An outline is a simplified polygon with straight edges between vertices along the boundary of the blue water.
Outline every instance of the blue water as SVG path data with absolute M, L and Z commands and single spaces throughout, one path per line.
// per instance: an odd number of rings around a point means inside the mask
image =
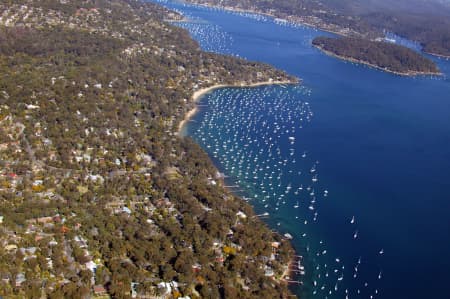
M 369 298 L 450 298 L 447 284 L 450 278 L 450 80 L 446 77 L 405 78 L 328 57 L 309 45 L 314 36 L 329 34 L 305 27 L 283 26 L 268 19 L 185 5 L 173 2 L 164 3 L 200 21 L 183 24 L 206 50 L 235 55 L 269 63 L 303 79 L 302 86 L 273 86 L 250 89 L 229 88 L 218 90 L 204 97 L 200 111 L 186 129 L 188 135 L 192 136 L 211 156 L 219 169 L 229 176 L 227 183 L 240 186 L 236 191 L 247 197 L 258 212 L 270 212 L 267 223 L 282 233 L 288 232 L 294 236 L 293 243 L 299 253 L 304 256 L 306 276 L 297 278 L 305 281 L 305 287 L 292 289 L 303 298 Z M 450 74 L 450 61 L 433 58 L 445 74 Z M 312 182 L 313 175 L 318 173 L 318 182 Z M 355 224 L 349 222 L 355 215 Z M 353 277 L 357 265 L 357 278 Z M 314 212 L 319 212 L 314 222 Z M 300 208 L 294 208 L 298 200 Z M 311 173 L 314 164 L 317 170 Z

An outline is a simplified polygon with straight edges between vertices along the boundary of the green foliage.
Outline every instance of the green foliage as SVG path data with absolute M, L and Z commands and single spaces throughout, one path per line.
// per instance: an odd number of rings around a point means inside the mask
M 39 0 L 35 1 L 22 0 L 0 3 L 0 15 L 17 16 L 15 23 L 8 27 L 0 25 L 0 103 L 2 117 L 0 143 L 7 145 L 0 153 L 2 168 L 2 183 L 0 187 L 0 215 L 5 216 L 0 228 L 0 239 L 8 249 L 0 249 L 0 295 L 6 297 L 35 298 L 44 294 L 51 298 L 83 298 L 92 295 L 94 285 L 102 285 L 113 298 L 130 298 L 132 281 L 141 295 L 153 295 L 163 292 L 156 286 L 161 282 L 178 281 L 178 293 L 194 297 L 200 276 L 204 278 L 199 292 L 202 296 L 216 298 L 238 292 L 240 285 L 234 278 L 239 275 L 248 281 L 250 291 L 238 293 L 240 298 L 280 298 L 289 294 L 286 287 L 261 289 L 259 283 L 282 285 L 265 277 L 258 267 L 264 265 L 257 259 L 270 253 L 269 241 L 277 238 L 259 220 L 252 218 L 252 208 L 227 193 L 222 187 L 208 184 L 210 178 L 216 176 L 216 170 L 207 156 L 192 140 L 175 137 L 179 123 L 193 104 L 189 99 L 196 84 L 199 88 L 216 84 L 293 79 L 269 66 L 231 57 L 202 52 L 186 31 L 162 22 L 168 12 L 157 5 L 128 0 L 64 1 Z M 223 246 L 240 246 L 235 258 L 223 264 L 219 262 Z M 244 211 L 251 219 L 235 227 L 237 211 Z M 16 280 L 22 273 L 27 281 L 16 287 Z M 94 274 L 87 266 L 95 262 L 97 268 Z M 235 230 L 235 237 L 226 237 L 229 230 Z M 21 10 L 29 13 L 28 19 L 23 16 Z
M 410 49 L 390 43 L 370 41 L 365 39 L 342 37 L 338 38 L 320 37 L 316 37 L 312 43 L 319 48 L 332 53 L 340 57 L 349 58 L 375 65 L 381 68 L 400 73 L 438 73 L 439 71 L 435 63 L 429 59 L 424 57 Z

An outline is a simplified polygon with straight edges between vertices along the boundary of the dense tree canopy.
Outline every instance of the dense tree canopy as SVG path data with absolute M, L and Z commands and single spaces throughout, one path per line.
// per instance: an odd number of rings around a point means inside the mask
M 342 37 L 338 38 L 318 37 L 313 40 L 313 44 L 321 49 L 334 54 L 342 58 L 348 58 L 367 63 L 383 69 L 404 74 L 433 73 L 438 73 L 439 71 L 433 62 L 410 49 L 386 42 L 371 41 L 364 39 Z
M 180 17 L 156 5 L 129 0 L 61 1 L 3 1 L 0 6 L 0 175 L 0 297 L 37 298 L 44 294 L 51 298 L 82 298 L 87 295 L 107 293 L 115 298 L 130 298 L 132 289 L 143 296 L 165 295 L 169 297 L 188 295 L 192 298 L 217 298 L 234 295 L 240 298 L 284 298 L 290 293 L 279 279 L 291 251 L 290 245 L 268 229 L 254 214 L 250 206 L 224 190 L 215 169 L 206 154 L 190 139 L 177 137 L 178 124 L 193 105 L 191 95 L 195 90 L 216 84 L 254 83 L 258 81 L 293 79 L 269 66 L 231 57 L 202 52 L 186 32 L 161 20 Z M 271 241 L 279 241 L 283 244 L 273 261 L 266 262 L 272 252 Z M 272 266 L 278 277 L 265 277 L 263 266 Z M 237 219 L 239 210 L 249 216 L 245 219 Z

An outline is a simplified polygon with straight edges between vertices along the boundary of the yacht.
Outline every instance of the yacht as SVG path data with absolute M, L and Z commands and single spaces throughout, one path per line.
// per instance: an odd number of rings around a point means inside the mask
M 293 236 L 291 234 L 287 233 L 285 233 L 284 236 L 286 239 L 292 240 L 293 238 Z

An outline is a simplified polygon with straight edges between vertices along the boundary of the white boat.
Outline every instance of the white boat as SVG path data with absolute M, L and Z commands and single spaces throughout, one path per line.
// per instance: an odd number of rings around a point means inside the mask
M 291 234 L 287 233 L 285 233 L 284 236 L 286 239 L 292 240 L 293 238 L 293 236 Z

